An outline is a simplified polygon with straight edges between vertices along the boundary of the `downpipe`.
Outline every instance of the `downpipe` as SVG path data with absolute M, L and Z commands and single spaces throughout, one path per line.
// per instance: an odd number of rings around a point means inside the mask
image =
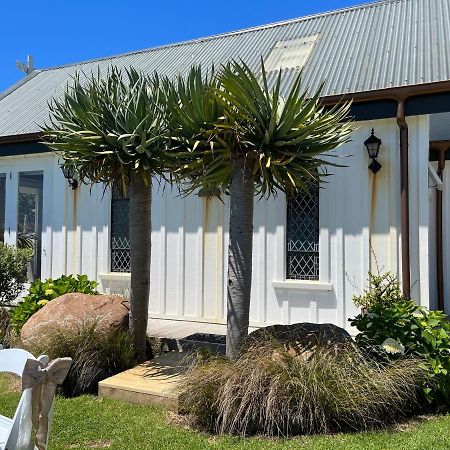
M 401 215 L 401 235 L 402 243 L 401 250 L 402 272 L 402 285 L 403 293 L 406 298 L 411 298 L 410 258 L 410 223 L 409 219 L 410 215 L 409 206 L 409 132 L 408 125 L 406 120 L 405 105 L 406 98 L 397 99 L 398 103 L 397 110 L 397 121 L 400 131 L 400 189 L 401 195 L 400 199 Z

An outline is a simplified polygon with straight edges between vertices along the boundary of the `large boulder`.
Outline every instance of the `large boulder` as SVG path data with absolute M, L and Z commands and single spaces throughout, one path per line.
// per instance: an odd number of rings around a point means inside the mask
M 276 341 L 282 344 L 289 352 L 303 357 L 308 358 L 315 349 L 324 347 L 337 350 L 345 345 L 352 345 L 353 341 L 349 333 L 344 329 L 332 324 L 297 323 L 289 325 L 275 325 L 257 329 L 249 334 L 244 345 L 244 349 L 252 351 L 251 348 L 258 347 L 263 342 L 271 341 Z
M 26 345 L 31 344 L 33 340 L 51 332 L 57 328 L 73 328 L 84 322 L 93 321 L 99 330 L 107 330 L 111 328 L 128 328 L 129 308 L 128 300 L 120 296 L 106 295 L 90 295 L 78 293 L 68 293 L 49 302 L 41 309 L 32 316 L 23 326 L 21 332 L 21 340 Z

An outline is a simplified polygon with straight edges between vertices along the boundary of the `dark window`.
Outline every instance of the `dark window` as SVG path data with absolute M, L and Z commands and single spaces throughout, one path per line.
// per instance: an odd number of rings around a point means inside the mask
M 123 196 L 114 189 L 112 196 L 111 211 L 111 272 L 130 272 L 130 249 L 129 226 L 129 197 Z
M 42 229 L 43 201 L 43 171 L 35 172 L 21 172 L 19 175 L 17 230 L 17 245 L 20 247 L 33 247 L 33 255 L 30 262 L 30 269 L 28 275 L 29 281 L 33 281 L 41 276 Z
M 319 188 L 314 188 L 308 193 L 304 193 L 300 192 L 294 195 L 288 197 L 287 206 L 287 224 L 286 237 L 287 279 L 306 280 L 319 280 Z

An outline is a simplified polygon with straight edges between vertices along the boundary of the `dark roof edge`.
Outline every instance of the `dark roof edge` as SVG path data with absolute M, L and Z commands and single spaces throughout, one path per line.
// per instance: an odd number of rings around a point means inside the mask
M 354 102 L 368 102 L 380 100 L 404 100 L 411 97 L 430 94 L 434 94 L 446 92 L 450 92 L 450 80 L 442 81 L 390 88 L 386 88 L 378 90 L 366 91 L 338 95 L 326 96 L 322 98 L 322 104 L 331 105 L 351 100 Z
M 351 93 L 340 95 L 326 96 L 322 98 L 323 105 L 332 105 L 351 100 L 356 103 L 367 102 L 382 100 L 404 100 L 408 98 L 417 96 L 450 92 L 450 81 L 441 81 L 443 82 L 424 83 L 424 84 L 377 90 L 363 92 Z M 42 139 L 42 133 L 28 133 L 28 134 L 0 136 L 0 144 L 6 144 L 30 142 L 35 142 Z
M 7 144 L 25 143 L 30 142 L 35 142 L 40 141 L 42 137 L 42 133 L 26 133 L 28 134 L 12 135 L 0 136 L 0 145 Z

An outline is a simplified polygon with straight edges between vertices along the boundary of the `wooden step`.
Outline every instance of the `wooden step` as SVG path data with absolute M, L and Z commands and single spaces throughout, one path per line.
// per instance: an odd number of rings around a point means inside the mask
M 187 365 L 186 360 L 186 355 L 178 352 L 169 352 L 161 355 L 152 360 L 104 380 L 99 383 L 98 393 L 99 397 L 105 397 L 131 403 L 161 405 L 173 410 L 178 410 L 178 387 L 182 379 L 183 373 L 186 369 Z

